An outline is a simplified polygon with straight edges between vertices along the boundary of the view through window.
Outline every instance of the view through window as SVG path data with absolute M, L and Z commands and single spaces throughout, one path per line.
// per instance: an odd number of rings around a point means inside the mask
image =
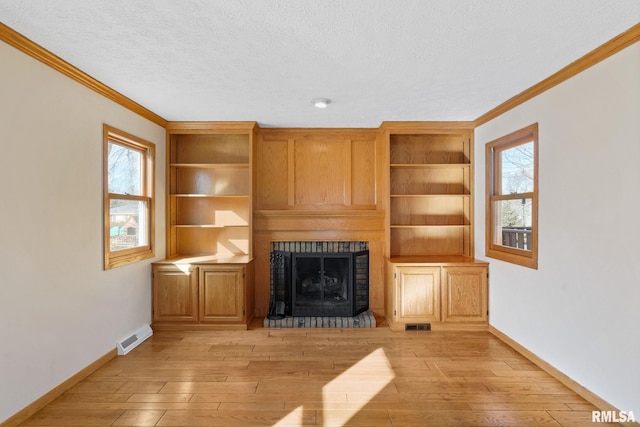
M 487 256 L 537 269 L 537 203 L 538 199 L 537 180 L 537 123 L 528 127 L 491 142 L 486 145 L 487 177 Z
M 104 157 L 105 179 L 104 199 L 105 207 L 105 268 L 110 268 L 153 256 L 152 233 L 154 150 L 155 145 L 105 125 L 104 130 Z

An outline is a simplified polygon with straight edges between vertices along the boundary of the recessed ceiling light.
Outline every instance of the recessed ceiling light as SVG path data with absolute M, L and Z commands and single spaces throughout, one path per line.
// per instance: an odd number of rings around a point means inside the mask
M 316 98 L 312 100 L 313 105 L 318 108 L 326 108 L 331 101 L 330 99 L 324 98 Z

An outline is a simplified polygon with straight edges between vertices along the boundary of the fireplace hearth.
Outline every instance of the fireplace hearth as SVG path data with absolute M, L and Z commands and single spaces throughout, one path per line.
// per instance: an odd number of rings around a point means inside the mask
M 299 317 L 352 317 L 369 310 L 369 255 L 367 242 L 274 242 L 270 258 L 271 270 L 271 295 L 269 319 L 280 319 L 288 316 Z

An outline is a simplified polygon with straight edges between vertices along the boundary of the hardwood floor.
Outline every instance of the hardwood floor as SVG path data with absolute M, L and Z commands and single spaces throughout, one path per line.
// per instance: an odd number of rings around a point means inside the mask
M 591 412 L 595 407 L 554 379 L 488 332 L 415 331 L 395 332 L 384 326 L 372 329 L 264 329 L 255 321 L 255 327 L 247 331 L 158 332 L 128 355 L 113 360 L 21 424 L 27 426 L 287 426 L 309 425 L 330 426 L 578 426 L 591 425 Z

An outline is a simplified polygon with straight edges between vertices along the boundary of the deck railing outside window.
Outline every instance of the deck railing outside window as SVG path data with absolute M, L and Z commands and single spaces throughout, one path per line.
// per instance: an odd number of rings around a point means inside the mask
M 515 248 L 527 250 L 531 250 L 531 227 L 512 227 L 506 228 L 502 227 L 502 245 Z

